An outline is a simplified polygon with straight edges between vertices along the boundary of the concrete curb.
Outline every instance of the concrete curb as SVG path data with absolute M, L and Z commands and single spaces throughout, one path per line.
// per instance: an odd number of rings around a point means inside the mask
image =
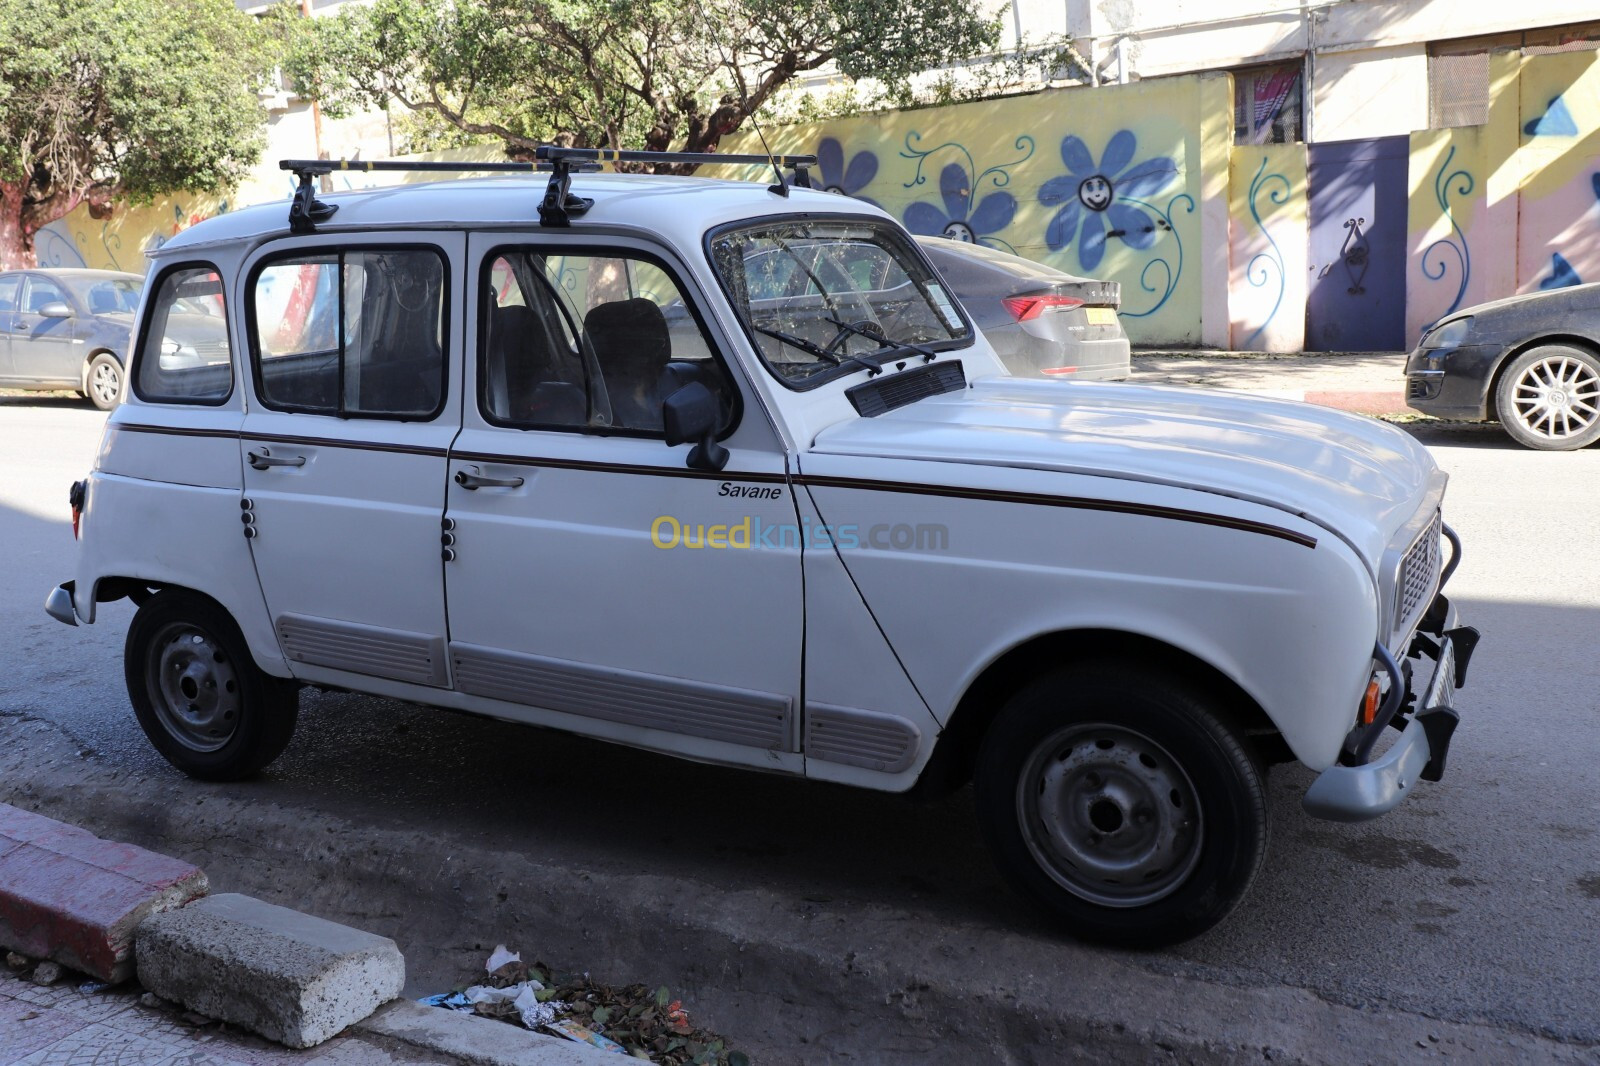
M 403 1000 L 388 1004 L 354 1026 L 355 1030 L 391 1039 L 417 1049 L 452 1055 L 469 1066 L 595 1066 L 598 1059 L 614 1061 L 610 1054 L 558 1037 L 531 1032 L 512 1025 Z
M 195 866 L 132 845 L 101 839 L 83 829 L 0 803 L 0 946 L 34 958 L 46 958 L 114 984 L 134 973 L 134 939 L 137 926 L 149 916 L 179 907 L 207 892 L 207 876 Z
M 38 959 L 50 959 L 113 984 L 137 975 L 148 990 L 218 1020 L 228 1021 L 292 1047 L 313 1047 L 342 1032 L 364 1032 L 473 1066 L 582 1066 L 604 1053 L 575 1042 L 468 1015 L 396 999 L 404 986 L 404 961 L 392 940 L 232 893 L 206 897 L 207 877 L 197 867 L 137 846 L 97 837 L 83 828 L 0 803 L 0 947 Z M 340 996 L 331 995 L 352 982 L 368 990 Z

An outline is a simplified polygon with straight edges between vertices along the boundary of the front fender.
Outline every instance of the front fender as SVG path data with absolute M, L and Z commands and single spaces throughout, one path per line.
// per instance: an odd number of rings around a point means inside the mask
M 1123 631 L 1159 641 L 1213 666 L 1261 705 L 1298 759 L 1317 770 L 1333 764 L 1370 676 L 1378 613 L 1376 589 L 1366 566 L 1346 544 L 1313 524 L 1258 505 L 1186 492 L 1188 507 L 1205 506 L 1245 522 L 1271 523 L 1304 536 L 1297 540 L 1229 526 L 1161 517 L 1155 501 L 1158 486 L 1121 485 L 1128 495 L 1151 495 L 1149 510 L 1096 510 L 1009 503 L 999 499 L 883 492 L 859 487 L 814 486 L 809 490 L 824 522 L 867 529 L 877 524 L 943 528 L 946 546 L 889 550 L 841 543 L 839 553 L 903 665 L 941 724 L 946 724 L 971 685 L 1005 653 L 1044 634 L 1090 629 Z

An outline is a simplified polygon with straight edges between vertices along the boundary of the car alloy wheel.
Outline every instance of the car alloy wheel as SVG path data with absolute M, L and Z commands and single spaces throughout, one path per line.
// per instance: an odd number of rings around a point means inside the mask
M 1583 447 L 1600 437 L 1600 361 L 1588 352 L 1568 346 L 1549 345 L 1535 348 L 1519 356 L 1506 368 L 1499 385 L 1497 401 L 1501 421 L 1510 435 L 1523 445 L 1540 450 L 1569 450 Z

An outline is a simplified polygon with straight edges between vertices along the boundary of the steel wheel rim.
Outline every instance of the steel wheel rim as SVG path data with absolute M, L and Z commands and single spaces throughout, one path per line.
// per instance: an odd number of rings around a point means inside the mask
M 241 703 L 238 678 L 230 657 L 212 635 L 189 623 L 172 623 L 163 627 L 152 641 L 147 674 L 148 686 L 158 719 L 169 736 L 192 751 L 206 753 L 218 751 L 231 740 L 237 728 Z
M 91 374 L 91 386 L 102 403 L 109 405 L 116 400 L 120 392 L 120 375 L 113 365 L 107 362 L 101 362 L 94 367 Z
M 1553 441 L 1568 440 L 1589 430 L 1600 416 L 1600 375 L 1585 361 L 1569 356 L 1548 356 L 1526 367 L 1516 381 L 1512 395 L 1513 414 L 1524 429 L 1539 437 Z
M 1107 907 L 1135 907 L 1154 903 L 1176 891 L 1193 871 L 1201 855 L 1204 827 L 1196 791 L 1187 773 L 1165 748 L 1145 735 L 1125 727 L 1096 723 L 1071 726 L 1049 736 L 1032 751 L 1018 780 L 1017 807 L 1025 841 L 1039 867 L 1061 887 L 1087 901 Z

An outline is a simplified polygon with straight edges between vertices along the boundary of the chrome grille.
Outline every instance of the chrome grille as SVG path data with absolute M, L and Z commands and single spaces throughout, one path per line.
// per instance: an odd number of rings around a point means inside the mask
M 1441 564 L 1441 517 L 1437 512 L 1422 533 L 1408 549 L 1401 563 L 1396 589 L 1396 608 L 1395 619 L 1397 626 L 1409 629 L 1410 625 L 1426 606 L 1431 595 L 1436 587 Z

